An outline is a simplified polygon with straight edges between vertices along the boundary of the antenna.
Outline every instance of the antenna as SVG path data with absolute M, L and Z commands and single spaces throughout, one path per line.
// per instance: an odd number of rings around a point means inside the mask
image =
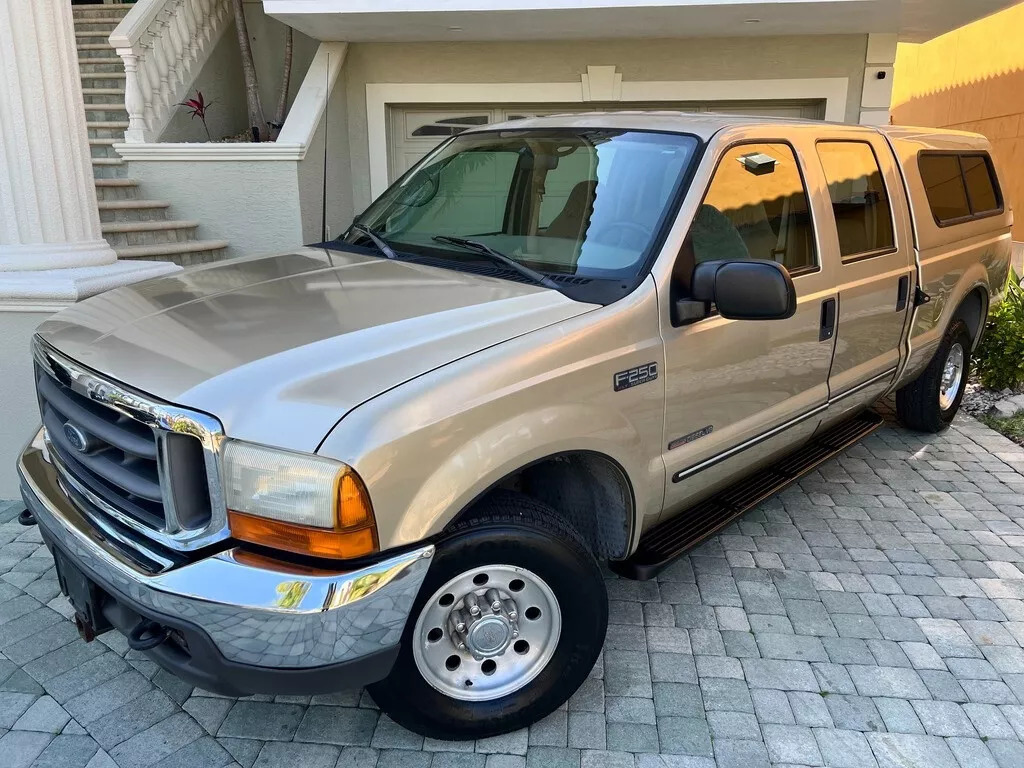
M 330 88 L 330 55 L 328 50 L 325 78 L 324 140 L 323 169 L 322 194 L 322 233 L 321 242 L 327 242 L 328 238 L 327 213 L 327 193 L 328 179 L 327 175 L 328 165 L 328 135 L 330 115 L 329 110 Z

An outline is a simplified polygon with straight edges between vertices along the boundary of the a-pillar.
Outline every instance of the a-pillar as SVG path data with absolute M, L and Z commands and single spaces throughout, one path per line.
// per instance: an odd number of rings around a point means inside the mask
M 33 328 L 48 315 L 73 302 L 106 290 L 180 269 L 169 263 L 119 261 L 101 233 L 87 134 L 71 7 L 69 0 L 0 0 L 0 393 L 0 500 L 16 496 L 14 465 L 17 450 L 29 437 L 38 418 L 33 392 L 29 344 Z

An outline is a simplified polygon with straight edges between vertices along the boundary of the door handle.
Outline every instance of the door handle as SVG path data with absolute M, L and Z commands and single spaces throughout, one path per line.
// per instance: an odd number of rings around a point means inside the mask
M 819 341 L 826 341 L 830 339 L 834 336 L 836 326 L 837 306 L 836 298 L 831 298 L 822 302 L 821 311 L 821 321 L 819 337 Z
M 898 286 L 898 290 L 896 306 L 896 311 L 904 311 L 907 306 L 909 295 L 909 287 L 910 279 L 908 274 L 899 279 Z

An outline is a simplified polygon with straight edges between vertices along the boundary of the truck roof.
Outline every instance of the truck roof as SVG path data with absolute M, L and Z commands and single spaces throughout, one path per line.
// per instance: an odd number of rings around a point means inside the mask
M 657 111 L 637 111 L 566 113 L 509 121 L 473 129 L 469 132 L 503 129 L 548 128 L 610 128 L 688 133 L 707 141 L 720 130 L 735 127 L 765 125 L 816 125 L 825 128 L 832 126 L 861 129 L 867 132 L 881 132 L 893 139 L 940 148 L 959 149 L 988 147 L 988 142 L 978 134 L 950 130 L 896 126 L 872 126 L 843 124 L 804 119 L 709 113 L 691 113 L 671 110 Z

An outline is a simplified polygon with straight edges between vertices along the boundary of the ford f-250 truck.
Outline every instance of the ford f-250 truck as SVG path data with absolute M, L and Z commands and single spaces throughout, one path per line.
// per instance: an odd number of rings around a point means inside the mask
M 1011 221 L 984 138 L 970 134 L 664 113 L 551 116 L 468 131 L 441 145 L 374 202 L 339 239 L 278 256 L 235 259 L 113 291 L 74 306 L 41 325 L 33 346 L 43 427 L 19 460 L 24 499 L 52 554 L 84 638 L 115 628 L 162 666 L 197 686 L 227 693 L 317 693 L 366 684 L 378 705 L 398 722 L 429 737 L 474 738 L 519 728 L 557 709 L 587 677 L 604 643 L 608 605 L 601 563 L 625 577 L 644 579 L 763 499 L 878 426 L 871 403 L 892 392 L 906 426 L 931 433 L 947 427 L 961 403 L 972 350 L 1008 275 Z

